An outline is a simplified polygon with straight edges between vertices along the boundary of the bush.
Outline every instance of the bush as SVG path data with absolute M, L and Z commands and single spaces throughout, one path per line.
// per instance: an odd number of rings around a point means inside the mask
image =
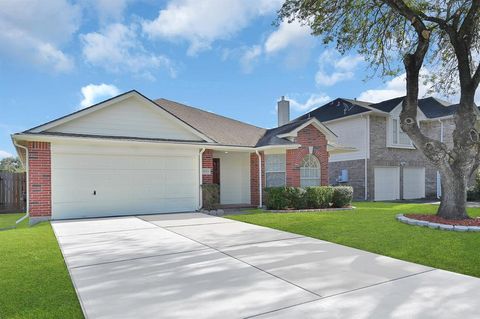
M 208 210 L 215 209 L 216 207 L 220 202 L 220 189 L 218 184 L 203 184 L 201 185 L 202 189 L 202 206 L 203 208 Z
M 276 210 L 280 210 L 287 209 L 289 205 L 289 200 L 287 194 L 286 187 L 271 187 L 265 189 L 265 204 L 268 210 L 269 209 Z
M 334 188 L 330 186 L 319 186 L 315 187 L 306 187 L 306 197 L 307 207 L 316 209 L 321 208 L 326 208 L 330 207 L 332 200 Z
M 350 206 L 353 198 L 353 188 L 350 186 L 339 186 L 332 188 L 334 189 L 333 194 L 332 201 L 333 207 L 337 207 L 339 208 L 343 207 Z
M 351 203 L 353 195 L 353 191 L 352 187 L 342 186 L 337 187 L 325 186 L 318 186 L 316 187 L 308 187 L 304 188 L 294 187 L 273 187 L 265 189 L 265 204 L 268 209 L 275 210 L 296 209 L 317 209 L 333 207 L 342 207 L 349 206 Z
M 286 190 L 286 195 L 288 202 L 288 207 L 296 209 L 302 209 L 307 208 L 307 204 L 305 194 L 306 193 L 305 189 L 297 187 L 287 187 Z

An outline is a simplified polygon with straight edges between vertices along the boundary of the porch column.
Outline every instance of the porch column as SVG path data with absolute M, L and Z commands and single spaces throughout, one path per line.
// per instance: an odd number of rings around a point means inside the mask
M 203 152 L 202 157 L 202 184 L 212 184 L 213 182 L 213 150 L 209 149 L 207 149 Z
M 257 153 L 250 153 L 250 190 L 251 204 L 258 206 L 260 205 L 259 180 L 260 182 L 259 169 L 259 161 Z M 262 198 L 264 198 L 264 194 L 263 190 L 265 186 L 265 158 L 263 152 L 259 152 L 261 158 L 262 176 L 261 178 L 262 182 Z

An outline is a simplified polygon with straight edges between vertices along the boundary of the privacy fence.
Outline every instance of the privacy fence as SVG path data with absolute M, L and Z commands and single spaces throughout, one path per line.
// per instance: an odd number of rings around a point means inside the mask
M 0 171 L 0 213 L 17 213 L 25 211 L 26 195 L 26 173 L 16 173 L 6 172 Z

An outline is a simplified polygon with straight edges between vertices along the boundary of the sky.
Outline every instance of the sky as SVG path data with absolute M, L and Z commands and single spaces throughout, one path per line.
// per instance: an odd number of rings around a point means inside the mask
M 282 0 L 85 0 L 76 2 L 65 0 L 0 0 L 0 114 L 0 158 L 16 154 L 9 134 L 22 131 L 96 103 L 115 95 L 134 89 L 152 99 L 163 97 L 263 127 L 274 127 L 276 123 L 276 103 L 280 96 L 286 96 L 291 102 L 291 119 L 338 97 L 351 98 L 373 102 L 404 95 L 404 77 L 366 79 L 371 73 L 362 57 L 354 52 L 341 56 L 333 48 L 324 46 L 319 38 L 313 37 L 309 28 L 297 22 L 274 25 L 277 10 L 281 7 Z

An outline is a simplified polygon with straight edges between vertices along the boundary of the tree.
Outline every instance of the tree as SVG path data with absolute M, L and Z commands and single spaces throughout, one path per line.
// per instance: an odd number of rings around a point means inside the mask
M 22 165 L 21 162 L 18 157 L 8 157 L 0 160 L 0 171 L 15 172 L 23 172 L 24 170 Z
M 469 179 L 479 166 L 480 160 L 480 139 L 478 122 L 479 112 L 473 100 L 480 80 L 480 0 L 461 1 L 454 0 L 286 0 L 279 12 L 278 20 L 299 21 L 310 26 L 313 34 L 322 37 L 324 44 L 334 43 L 342 55 L 350 50 L 357 50 L 366 60 L 377 74 L 384 76 L 396 75 L 404 69 L 406 74 L 406 96 L 403 101 L 402 110 L 400 117 L 401 127 L 411 139 L 415 145 L 439 171 L 441 175 L 442 199 L 437 215 L 447 219 L 461 219 L 468 218 L 466 210 L 466 192 Z M 420 80 L 430 84 L 431 90 L 445 94 L 459 94 L 459 103 L 454 115 L 455 129 L 453 133 L 453 146 L 449 147 L 440 141 L 428 137 L 422 133 L 417 122 L 417 111 Z M 430 72 L 422 77 L 421 68 L 427 68 Z

